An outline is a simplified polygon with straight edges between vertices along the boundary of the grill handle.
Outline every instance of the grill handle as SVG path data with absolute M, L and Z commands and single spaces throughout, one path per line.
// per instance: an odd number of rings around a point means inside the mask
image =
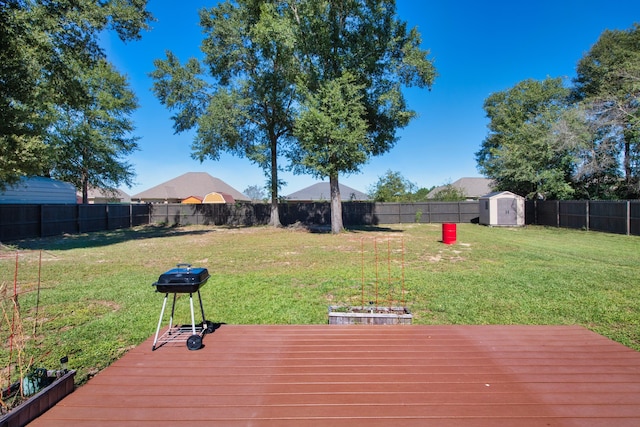
M 179 263 L 175 266 L 177 266 L 177 268 L 186 267 L 187 271 L 189 271 L 192 265 L 188 263 Z

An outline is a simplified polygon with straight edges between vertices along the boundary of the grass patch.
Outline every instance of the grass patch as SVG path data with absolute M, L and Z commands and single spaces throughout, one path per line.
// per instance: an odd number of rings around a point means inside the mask
M 56 368 L 60 357 L 67 353 L 81 383 L 154 333 L 163 297 L 151 285 L 162 273 L 181 261 L 208 268 L 212 277 L 201 291 L 208 321 L 232 324 L 326 324 L 328 305 L 361 305 L 363 282 L 366 302 L 379 297 L 381 305 L 398 304 L 402 297 L 400 287 L 404 276 L 406 306 L 413 313 L 413 324 L 579 324 L 640 351 L 640 237 L 539 227 L 493 228 L 469 224 L 458 224 L 458 244 L 442 245 L 439 224 L 408 224 L 352 230 L 339 235 L 308 232 L 302 229 L 232 228 L 194 226 L 178 228 L 151 227 L 17 242 L 0 250 L 0 284 L 3 319 L 0 340 L 7 343 L 11 316 L 16 252 L 19 259 L 18 281 L 20 316 L 23 325 L 25 358 L 35 365 Z M 187 296 L 181 294 L 175 318 L 180 322 L 189 323 Z M 6 367 L 9 357 L 8 345 L 0 347 L 1 369 Z M 40 285 L 40 301 L 36 317 L 36 300 L 38 281 Z M 36 335 L 31 334 L 36 321 Z

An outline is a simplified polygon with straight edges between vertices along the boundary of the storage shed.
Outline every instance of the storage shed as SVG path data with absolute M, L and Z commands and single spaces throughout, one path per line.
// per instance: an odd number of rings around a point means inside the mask
M 525 222 L 525 205 L 523 197 L 507 191 L 493 192 L 479 198 L 479 223 L 492 226 L 524 226 Z
M 72 184 L 44 177 L 31 177 L 29 178 L 22 178 L 19 182 L 12 186 L 8 186 L 4 192 L 0 192 L 0 203 L 7 204 L 77 204 L 76 189 Z

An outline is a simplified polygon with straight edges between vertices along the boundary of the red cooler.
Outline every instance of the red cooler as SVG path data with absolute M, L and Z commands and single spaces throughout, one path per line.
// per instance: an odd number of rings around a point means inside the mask
M 443 223 L 442 226 L 442 242 L 446 244 L 454 244 L 456 241 L 456 224 L 454 223 Z

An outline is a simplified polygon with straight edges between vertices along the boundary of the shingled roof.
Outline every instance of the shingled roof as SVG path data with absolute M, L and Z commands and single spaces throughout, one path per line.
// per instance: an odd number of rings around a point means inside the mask
M 286 198 L 292 201 L 327 201 L 331 200 L 330 183 L 326 182 L 320 182 L 293 193 L 289 194 Z M 368 195 L 364 193 L 342 184 L 339 184 L 340 193 L 342 201 L 358 201 L 369 200 Z
M 463 191 L 468 199 L 476 199 L 492 191 L 493 182 L 491 179 L 478 177 L 464 177 L 450 184 L 450 185 Z M 429 198 L 433 198 L 440 191 L 447 187 L 445 186 L 440 186 L 433 189 L 427 196 Z
M 137 194 L 131 196 L 132 202 L 179 203 L 184 199 L 190 196 L 196 196 L 202 198 L 206 195 L 212 192 L 225 193 L 230 195 L 237 201 L 251 201 L 248 197 L 221 180 L 212 176 L 205 172 L 189 172 Z

